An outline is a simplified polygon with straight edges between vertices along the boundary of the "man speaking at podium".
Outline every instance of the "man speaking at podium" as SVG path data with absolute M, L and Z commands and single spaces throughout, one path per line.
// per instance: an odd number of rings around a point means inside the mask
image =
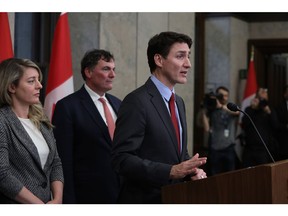
M 178 83 L 183 84 L 187 82 L 187 77 L 191 64 L 189 59 L 192 42 L 191 38 L 186 35 L 174 32 L 163 32 L 151 38 L 148 44 L 147 54 L 149 67 L 151 72 L 151 76 L 144 85 L 127 95 L 120 107 L 117 121 L 112 150 L 112 164 L 117 173 L 120 174 L 122 180 L 118 203 L 161 203 L 161 190 L 162 186 L 184 181 L 184 179 L 193 180 L 206 178 L 206 173 L 198 167 L 206 163 L 206 157 L 201 158 L 197 153 L 190 159 L 187 149 L 187 130 L 185 108 L 184 102 L 182 98 L 175 94 L 174 86 Z

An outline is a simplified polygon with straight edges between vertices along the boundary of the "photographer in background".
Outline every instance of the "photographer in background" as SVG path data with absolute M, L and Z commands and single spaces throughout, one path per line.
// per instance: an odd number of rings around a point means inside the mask
M 208 165 L 209 169 L 208 172 L 211 176 L 219 173 L 230 171 L 235 169 L 236 159 L 236 155 L 234 150 L 235 142 L 236 120 L 240 112 L 231 112 L 226 106 L 228 102 L 229 95 L 229 91 L 225 86 L 221 86 L 216 89 L 216 95 L 212 92 L 206 94 L 203 102 L 202 123 L 204 130 L 209 133 L 208 141 L 208 145 L 209 149 L 208 156 L 209 160 L 207 160 Z
M 254 123 L 272 155 L 276 160 L 278 157 L 278 144 L 275 138 L 275 134 L 278 127 L 278 122 L 276 113 L 273 108 L 269 107 L 268 94 L 268 90 L 264 88 L 259 88 L 256 93 L 255 98 L 251 101 L 251 105 L 244 110 L 250 116 Z M 268 163 L 272 161 L 267 151 L 258 135 L 255 130 L 251 122 L 245 114 L 242 119 L 242 128 L 244 132 L 244 138 L 245 142 L 243 154 L 243 167 L 248 167 Z

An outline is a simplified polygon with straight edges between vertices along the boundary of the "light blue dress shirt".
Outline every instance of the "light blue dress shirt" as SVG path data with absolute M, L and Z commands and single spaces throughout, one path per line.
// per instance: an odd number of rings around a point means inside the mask
M 150 76 L 152 77 L 150 77 L 152 81 L 156 86 L 158 90 L 162 96 L 165 104 L 169 113 L 170 113 L 169 105 L 169 101 L 172 94 L 173 92 L 175 95 L 175 91 L 173 87 L 172 91 L 160 81 L 153 75 Z M 179 116 L 178 108 L 176 103 L 175 101 L 176 115 L 179 127 L 180 133 L 180 152 L 182 152 L 182 129 L 181 122 Z

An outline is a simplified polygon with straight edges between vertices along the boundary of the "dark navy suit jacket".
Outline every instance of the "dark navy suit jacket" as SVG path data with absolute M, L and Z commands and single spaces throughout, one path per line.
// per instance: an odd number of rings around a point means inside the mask
M 63 203 L 116 203 L 119 187 L 118 177 L 111 167 L 111 152 L 112 142 L 107 127 L 98 110 L 84 86 L 81 89 L 59 101 L 56 105 L 52 122 L 55 126 L 54 133 L 60 158 L 62 159 L 65 183 L 64 188 Z M 117 114 L 121 101 L 117 98 L 109 94 L 105 95 L 114 110 Z
M 161 203 L 161 187 L 165 185 L 179 182 L 169 179 L 170 172 L 172 165 L 178 164 L 182 161 L 189 159 L 187 148 L 187 130 L 184 101 L 176 94 L 176 103 L 178 108 L 182 129 L 183 129 L 182 140 L 183 145 L 181 154 L 178 153 L 177 140 L 175 130 L 173 126 L 169 112 L 160 93 L 152 81 L 149 79 L 144 85 L 126 96 L 121 105 L 117 119 L 112 151 L 112 161 L 114 169 L 121 175 L 122 179 L 121 190 L 119 198 L 119 203 Z

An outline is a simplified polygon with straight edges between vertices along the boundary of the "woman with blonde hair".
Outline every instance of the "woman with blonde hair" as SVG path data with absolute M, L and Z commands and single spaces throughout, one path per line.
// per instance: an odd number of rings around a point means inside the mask
M 46 203 L 62 203 L 63 183 L 64 182 L 63 175 L 62 164 L 57 152 L 56 145 L 51 124 L 49 120 L 45 115 L 39 99 L 40 95 L 42 75 L 41 71 L 35 63 L 27 59 L 10 58 L 1 62 L 0 67 L 0 203 L 37 203 L 41 204 Z

